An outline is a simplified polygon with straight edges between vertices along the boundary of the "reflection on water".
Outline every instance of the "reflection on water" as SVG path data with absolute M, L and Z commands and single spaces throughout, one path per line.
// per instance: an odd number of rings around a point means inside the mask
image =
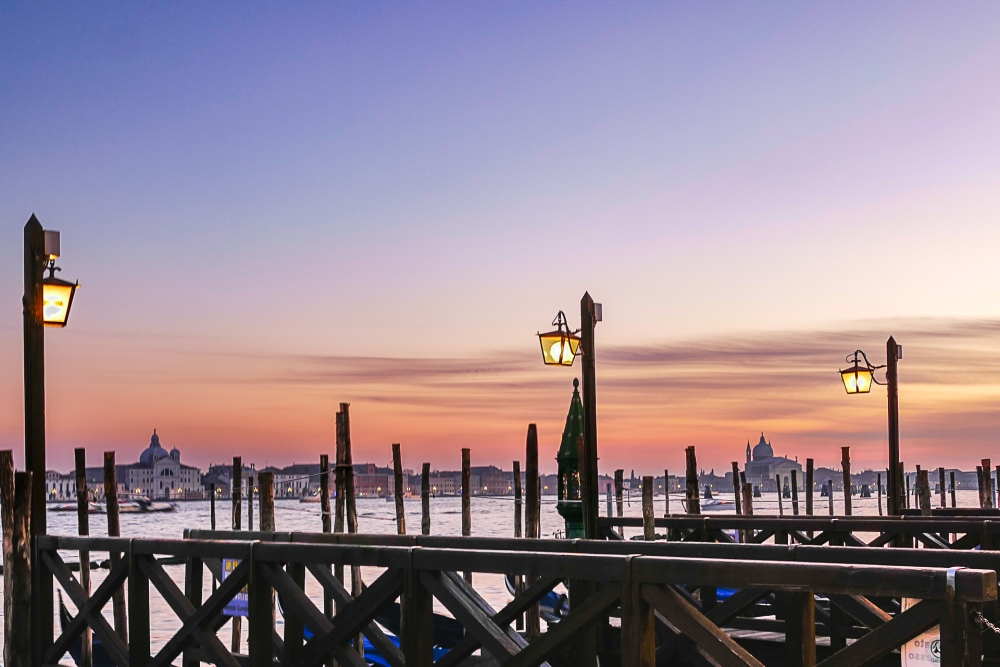
M 210 505 L 208 501 L 181 502 L 176 513 L 126 514 L 121 516 L 123 537 L 181 539 L 185 528 L 210 529 Z M 474 497 L 471 502 L 473 516 L 472 535 L 494 537 L 513 536 L 513 499 L 509 497 Z M 275 525 L 281 531 L 319 532 L 321 528 L 319 503 L 307 504 L 292 500 L 276 500 Z M 394 534 L 396 530 L 394 503 L 379 499 L 359 499 L 357 503 L 360 530 L 367 533 Z M 431 533 L 437 535 L 459 535 L 461 531 L 461 505 L 459 497 L 440 497 L 431 499 Z M 151 587 L 151 641 L 155 653 L 182 624 Z M 474 580 L 477 591 L 495 608 L 500 608 L 511 599 L 500 575 L 476 574 Z M 541 525 L 543 537 L 551 537 L 562 530 L 563 523 L 555 508 L 555 497 L 545 496 L 542 503 Z M 76 535 L 76 515 L 70 511 L 48 514 L 49 533 L 62 535 Z M 420 533 L 420 499 L 412 498 L 404 502 L 408 533 Z M 754 500 L 756 514 L 778 514 L 778 496 L 772 492 Z M 877 498 L 863 499 L 856 496 L 851 500 L 855 515 L 878 515 Z M 231 524 L 231 506 L 227 500 L 217 503 L 217 528 L 226 530 Z M 626 517 L 642 517 L 638 494 L 634 493 L 623 509 Z M 106 516 L 90 515 L 91 535 L 106 535 Z M 959 506 L 978 506 L 978 494 L 974 491 L 957 491 Z M 167 572 L 183 591 L 184 585 L 184 566 L 164 566 Z M 307 593 L 322 607 L 320 586 L 307 576 Z M 814 499 L 814 512 L 818 515 L 828 514 L 828 501 L 817 494 Z M 377 568 L 363 568 L 363 579 L 370 584 L 379 574 Z M 92 587 L 96 590 L 107 574 L 106 570 L 94 570 Z M 664 498 L 661 494 L 654 499 L 656 515 L 662 515 L 665 510 Z M 843 514 L 843 496 L 837 492 L 834 499 L 835 514 Z M 682 512 L 680 496 L 672 495 L 670 505 L 673 513 Z M 220 635 L 227 646 L 231 643 L 229 627 L 220 630 Z M 786 514 L 791 514 L 791 501 L 785 498 L 782 502 Z M 641 534 L 641 528 L 627 529 L 626 537 Z M 105 617 L 113 623 L 110 603 L 104 610 Z M 733 494 L 722 492 L 716 497 L 728 501 Z M 246 626 L 244 622 L 242 645 L 246 652 Z M 800 511 L 805 514 L 804 493 L 800 498 Z M 600 505 L 602 517 L 607 511 L 603 496 Z M 91 558 L 104 560 L 107 554 L 94 553 Z M 76 560 L 76 554 L 64 553 L 65 560 Z M 733 513 L 731 504 L 727 509 L 712 514 Z M 259 522 L 259 507 L 254 507 L 254 518 Z M 206 576 L 205 597 L 211 592 Z M 246 503 L 242 524 L 246 525 Z M 436 611 L 448 613 L 438 606 Z

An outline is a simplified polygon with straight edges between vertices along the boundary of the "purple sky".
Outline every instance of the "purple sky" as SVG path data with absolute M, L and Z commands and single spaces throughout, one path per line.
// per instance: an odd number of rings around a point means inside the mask
M 1000 394 L 1000 371 L 969 350 L 996 355 L 991 325 L 1000 314 L 1000 113 L 1000 6 L 995 3 L 763 4 L 316 4 L 242 6 L 20 3 L 0 8 L 0 221 L 0 446 L 21 450 L 21 229 L 31 212 L 63 235 L 63 276 L 83 283 L 69 328 L 48 333 L 50 462 L 66 469 L 74 445 L 120 449 L 126 461 L 146 443 L 153 427 L 197 465 L 239 454 L 274 463 L 308 460 L 329 449 L 336 402 L 351 401 L 361 459 L 387 460 L 390 442 L 402 441 L 407 465 L 455 466 L 461 445 L 473 443 L 478 460 L 505 464 L 522 454 L 525 424 L 543 424 L 543 447 L 554 449 L 568 402 L 571 373 L 535 368 L 536 333 L 562 308 L 575 325 L 584 289 L 605 305 L 598 339 L 603 461 L 627 467 L 641 455 L 655 468 L 680 467 L 685 444 L 698 444 L 706 466 L 725 467 L 761 429 L 786 453 L 839 462 L 839 444 L 857 443 L 856 459 L 880 466 L 885 443 L 881 395 L 850 401 L 826 373 L 859 345 L 881 360 L 888 333 L 912 332 L 906 361 L 927 370 L 943 354 L 977 382 L 912 385 L 909 439 L 927 464 L 972 465 L 1000 425 L 989 407 Z M 748 347 L 777 355 L 790 374 L 815 372 L 815 393 L 755 392 L 742 355 L 723 352 Z M 700 382 L 684 391 L 645 380 L 677 369 L 619 362 L 637 350 L 702 349 L 718 352 L 683 368 Z M 822 358 L 787 357 L 775 341 L 807 346 L 815 338 Z M 975 404 L 976 429 L 962 411 L 937 406 Z M 720 364 L 733 382 L 717 387 Z

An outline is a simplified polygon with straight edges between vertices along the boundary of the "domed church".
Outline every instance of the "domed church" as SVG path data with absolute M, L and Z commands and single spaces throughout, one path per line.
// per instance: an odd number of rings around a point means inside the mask
M 797 485 L 800 490 L 804 488 L 803 470 L 801 464 L 794 460 L 783 457 L 775 456 L 770 442 L 766 440 L 762 432 L 759 441 L 752 449 L 749 439 L 746 446 L 746 463 L 745 468 L 747 481 L 756 486 L 762 487 L 766 490 L 774 489 L 776 475 L 780 476 L 783 487 L 790 484 L 791 471 L 795 470 L 798 478 Z
M 201 472 L 198 468 L 181 464 L 181 452 L 176 447 L 168 451 L 162 447 L 159 437 L 154 428 L 149 446 L 141 452 L 138 463 L 117 467 L 117 480 L 119 484 L 124 484 L 129 492 L 155 498 L 180 498 L 202 493 L 203 489 L 201 483 Z

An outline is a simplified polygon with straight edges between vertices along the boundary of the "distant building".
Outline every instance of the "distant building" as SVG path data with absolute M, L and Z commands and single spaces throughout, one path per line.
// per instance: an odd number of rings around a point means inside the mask
M 790 483 L 791 471 L 796 471 L 800 488 L 804 486 L 802 482 L 802 466 L 797 461 L 783 457 L 775 456 L 771 444 L 767 441 L 762 433 L 759 441 L 751 451 L 750 441 L 747 442 L 746 451 L 746 463 L 745 468 L 747 481 L 755 486 L 760 486 L 767 490 L 774 489 L 776 485 L 775 477 L 780 476 L 782 487 Z
M 119 488 L 123 486 L 128 492 L 145 495 L 151 498 L 163 498 L 167 499 L 204 497 L 201 472 L 198 468 L 181 464 L 181 450 L 174 448 L 168 452 L 161 445 L 158 435 L 154 429 L 150 444 L 140 455 L 138 463 L 116 466 L 116 475 Z

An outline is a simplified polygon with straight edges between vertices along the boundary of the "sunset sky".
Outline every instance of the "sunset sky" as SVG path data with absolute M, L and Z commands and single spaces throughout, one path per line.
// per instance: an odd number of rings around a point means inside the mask
M 697 445 L 700 465 L 723 472 L 763 430 L 778 454 L 839 464 L 841 445 L 851 445 L 855 469 L 886 465 L 886 393 L 847 397 L 836 371 L 856 347 L 881 364 L 890 333 L 905 347 L 900 367 L 901 455 L 907 465 L 973 467 L 982 455 L 1000 459 L 1000 6 L 996 3 L 433 3 L 191 4 L 11 3 L 0 9 L 0 441 L 23 466 L 22 227 L 32 213 L 62 236 L 62 277 L 81 281 L 68 329 L 46 331 L 49 466 L 69 470 L 73 447 L 85 446 L 95 466 L 106 448 L 133 462 L 156 427 L 165 447 L 180 447 L 185 462 L 203 467 L 239 455 L 259 465 L 311 462 L 333 449 L 337 403 L 350 402 L 356 461 L 388 462 L 391 442 L 402 442 L 404 467 L 458 468 L 461 446 L 471 446 L 474 465 L 523 459 L 527 423 L 539 424 L 543 470 L 550 471 L 578 369 L 543 368 L 536 336 L 562 308 L 575 327 L 584 290 L 604 305 L 604 321 L 596 329 L 601 472 L 619 467 L 645 474 L 683 467 L 685 445 Z

